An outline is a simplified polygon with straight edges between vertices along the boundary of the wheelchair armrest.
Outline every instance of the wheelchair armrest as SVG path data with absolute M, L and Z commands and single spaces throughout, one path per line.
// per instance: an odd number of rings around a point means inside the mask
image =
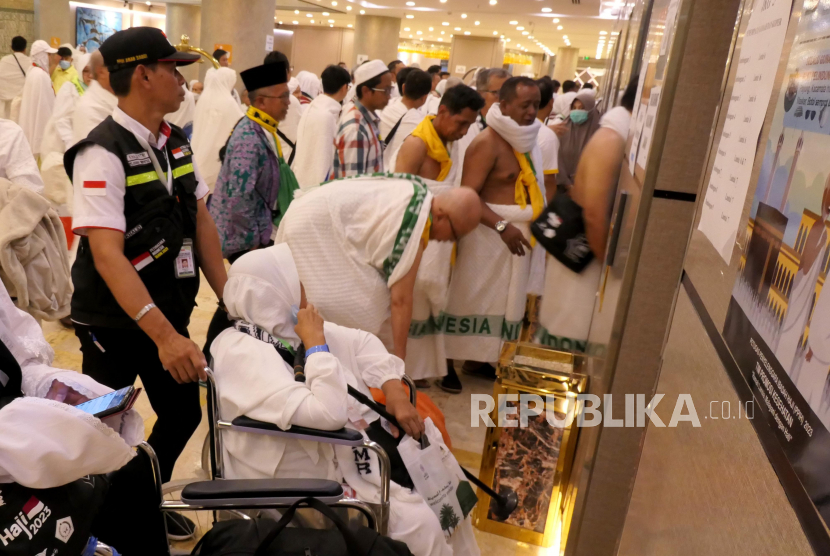
M 286 430 L 279 428 L 274 424 L 255 420 L 245 416 L 239 416 L 230 423 L 232 430 L 252 433 L 265 434 L 301 440 L 309 440 L 323 443 L 353 446 L 362 446 L 364 439 L 360 432 L 344 428 L 334 431 L 329 431 L 297 426 L 292 426 Z
M 242 480 L 220 480 L 195 482 L 186 486 L 181 492 L 181 502 L 194 508 L 205 509 L 231 506 L 244 508 L 269 507 L 290 504 L 297 500 L 310 496 L 318 499 L 327 504 L 335 503 L 345 497 L 340 482 L 320 479 L 258 479 Z

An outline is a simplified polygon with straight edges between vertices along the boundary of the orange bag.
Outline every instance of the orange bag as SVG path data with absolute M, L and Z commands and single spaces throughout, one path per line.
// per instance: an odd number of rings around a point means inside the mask
M 416 409 L 423 420 L 430 417 L 435 425 L 441 433 L 444 441 L 448 448 L 452 449 L 451 440 L 447 430 L 444 416 L 442 411 L 438 408 L 427 394 L 418 391 L 416 402 Z M 386 404 L 386 399 L 384 394 L 380 389 L 370 388 L 371 393 L 375 401 L 382 404 Z M 404 387 L 408 394 L 408 388 L 404 383 Z

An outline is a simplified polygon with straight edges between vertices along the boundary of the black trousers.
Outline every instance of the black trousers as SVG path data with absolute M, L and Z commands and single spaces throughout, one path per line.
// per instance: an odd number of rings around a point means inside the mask
M 201 421 L 201 412 L 198 383 L 178 384 L 163 367 L 158 355 L 158 349 L 151 339 L 141 330 L 134 330 L 94 327 L 75 324 L 75 332 L 80 341 L 83 357 L 82 372 L 114 390 L 135 384 L 136 376 L 140 377 L 154 411 L 158 417 L 148 441 L 158 455 L 163 483 L 170 481 L 176 460 Z

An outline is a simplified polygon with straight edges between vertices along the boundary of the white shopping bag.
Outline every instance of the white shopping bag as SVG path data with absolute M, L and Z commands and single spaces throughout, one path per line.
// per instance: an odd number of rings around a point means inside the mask
M 477 500 L 471 486 L 464 476 L 457 461 L 444 443 L 440 433 L 429 417 L 425 421 L 427 439 L 430 445 L 422 449 L 419 442 L 407 436 L 399 445 L 398 450 L 417 491 L 436 515 L 447 538 L 451 537 L 460 527 L 471 526 L 468 517 Z

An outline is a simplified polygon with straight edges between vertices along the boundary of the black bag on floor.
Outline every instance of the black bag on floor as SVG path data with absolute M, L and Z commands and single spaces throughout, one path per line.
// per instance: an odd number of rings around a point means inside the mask
M 373 529 L 367 527 L 349 528 L 331 508 L 314 498 L 306 498 L 296 502 L 286 510 L 279 522 L 264 518 L 249 520 L 232 520 L 216 523 L 193 550 L 192 556 L 413 556 L 404 543 L 381 536 Z M 306 504 L 324 515 L 335 524 L 336 529 L 287 528 L 300 504 Z
M 558 191 L 553 199 L 537 219 L 531 225 L 531 233 L 547 252 L 572 271 L 579 273 L 590 263 L 594 256 L 588 244 L 583 217 L 583 208 L 573 201 L 568 193 L 563 191 Z

